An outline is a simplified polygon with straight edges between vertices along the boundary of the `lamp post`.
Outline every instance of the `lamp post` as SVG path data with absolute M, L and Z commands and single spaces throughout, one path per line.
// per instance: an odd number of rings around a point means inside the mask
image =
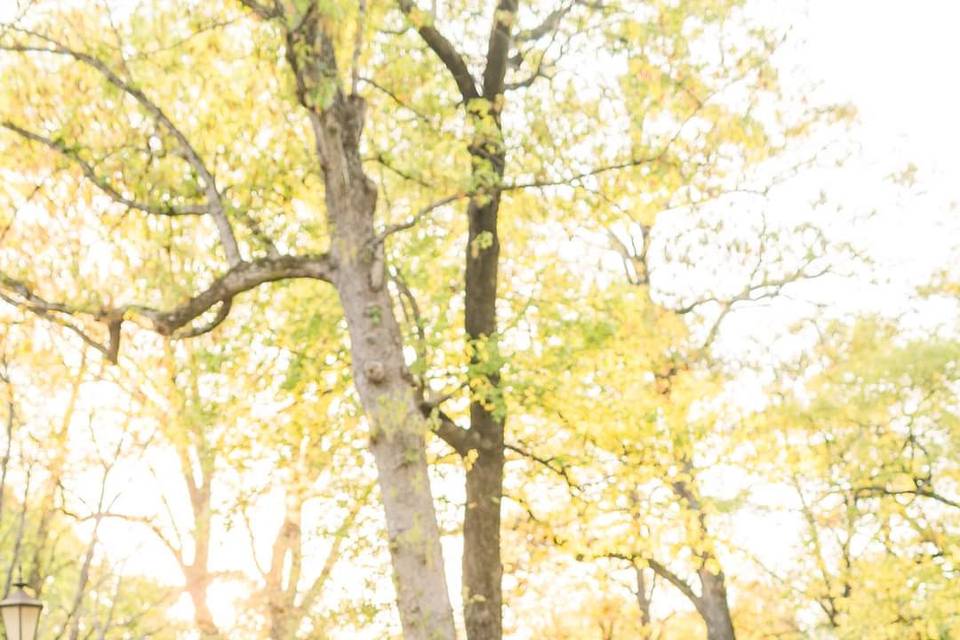
M 26 585 L 21 578 L 14 585 L 17 589 L 11 593 L 4 600 L 0 601 L 0 610 L 6 634 L 6 640 L 35 640 L 37 634 L 39 617 L 43 606 L 42 602 L 29 596 L 23 589 Z

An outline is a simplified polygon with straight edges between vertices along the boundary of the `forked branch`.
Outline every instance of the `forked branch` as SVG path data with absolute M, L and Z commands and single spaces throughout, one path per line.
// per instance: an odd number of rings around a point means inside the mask
M 146 320 L 150 329 L 164 336 L 190 337 L 211 331 L 227 317 L 233 299 L 238 295 L 266 283 L 295 278 L 305 278 L 332 282 L 336 271 L 335 263 L 327 253 L 317 255 L 268 257 L 248 262 L 241 262 L 216 279 L 204 290 L 172 309 L 164 310 L 133 304 L 110 308 L 90 309 L 46 300 L 25 283 L 0 272 L 0 299 L 44 318 L 66 326 L 104 354 L 111 361 L 115 363 L 118 355 L 121 325 L 125 320 L 138 317 Z M 110 335 L 110 341 L 104 346 L 67 321 L 72 317 L 85 317 L 107 325 Z M 188 326 L 217 305 L 221 307 L 211 321 L 198 328 Z
M 412 0 L 399 0 L 399 6 L 404 15 L 413 22 L 420 22 L 417 31 L 423 40 L 438 57 L 451 74 L 465 103 L 480 96 L 476 83 L 463 57 L 450 40 L 441 33 L 434 25 L 433 18 L 418 8 Z

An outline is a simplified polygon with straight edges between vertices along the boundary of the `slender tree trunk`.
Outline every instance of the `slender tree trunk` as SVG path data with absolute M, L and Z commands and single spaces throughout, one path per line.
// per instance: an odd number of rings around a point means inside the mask
M 43 565 L 42 557 L 50 537 L 50 526 L 56 511 L 56 497 L 62 478 L 63 469 L 67 458 L 70 425 L 73 419 L 79 396 L 80 389 L 86 372 L 86 350 L 81 354 L 81 361 L 75 377 L 71 381 L 70 394 L 58 428 L 52 434 L 46 445 L 48 451 L 53 451 L 53 455 L 48 467 L 47 478 L 39 495 L 39 500 L 30 506 L 34 513 L 39 512 L 40 516 L 33 537 L 33 558 L 30 564 L 28 583 L 34 586 L 37 598 L 42 595 L 47 567 Z M 8 438 L 7 456 L 9 456 L 9 436 Z
M 499 241 L 497 229 L 499 198 L 498 192 L 481 205 L 474 198 L 468 207 L 469 225 L 465 278 L 465 327 L 471 350 L 471 365 L 481 370 L 486 389 L 476 389 L 470 407 L 470 428 L 479 444 L 474 461 L 466 470 L 466 501 L 463 526 L 464 544 L 462 574 L 465 624 L 469 640 L 498 640 L 502 634 L 502 567 L 500 546 L 501 503 L 504 457 L 504 406 L 498 395 L 500 381 L 496 312 Z M 494 170 L 502 176 L 504 159 L 501 151 L 494 159 Z
M 266 578 L 264 593 L 267 605 L 269 637 L 272 640 L 290 640 L 300 624 L 302 616 L 295 605 L 295 601 L 301 569 L 301 553 L 302 537 L 301 514 L 304 500 L 302 490 L 299 486 L 296 490 L 298 495 L 288 496 L 284 520 L 272 547 L 271 562 Z M 290 567 L 286 586 L 283 580 L 285 567 Z
M 707 524 L 706 516 L 699 498 L 696 493 L 696 484 L 683 481 L 672 482 L 672 489 L 686 504 L 689 509 L 697 515 L 699 533 L 703 540 L 708 542 L 707 548 L 699 554 L 703 567 L 697 572 L 701 587 L 701 596 L 692 599 L 698 611 L 706 624 L 708 640 L 735 640 L 735 633 L 729 608 L 724 573 L 719 569 L 715 573 L 707 568 L 707 564 L 715 564 L 719 567 L 719 561 L 709 542 L 711 539 Z M 688 458 L 683 458 L 682 462 L 684 470 L 691 478 L 694 474 L 694 469 Z
M 186 583 L 186 588 L 194 608 L 194 621 L 204 640 L 222 637 L 208 604 L 208 590 L 213 579 L 209 561 L 212 538 L 212 484 L 216 461 L 209 455 L 202 428 L 197 425 L 184 425 L 196 439 L 193 452 L 200 463 L 199 472 L 194 470 L 188 444 L 178 446 L 177 450 L 189 498 L 193 520 L 192 533 L 194 551 L 192 562 L 188 565 L 182 555 L 178 558 Z M 184 400 L 181 396 L 179 411 L 185 416 L 187 409 Z M 199 399 L 199 390 L 195 386 L 197 382 L 194 377 L 192 394 Z
M 729 608 L 723 572 L 712 573 L 704 569 L 699 572 L 702 592 L 698 609 L 706 624 L 708 640 L 735 640 L 735 633 Z
M 653 637 L 651 609 L 651 597 L 652 591 L 648 591 L 643 565 L 641 565 L 633 561 L 631 563 L 635 575 L 636 589 L 635 594 L 640 615 L 641 633 L 641 637 L 645 640 Z
M 205 567 L 188 566 L 183 569 L 187 585 L 186 589 L 194 609 L 194 622 L 203 639 L 208 640 L 220 638 L 221 634 L 214 620 L 213 615 L 207 603 L 207 593 L 209 585 L 210 577 Z
M 208 590 L 213 578 L 209 568 L 209 557 L 211 542 L 211 487 L 212 463 L 208 460 L 202 471 L 203 476 L 198 478 L 191 469 L 189 457 L 185 449 L 181 449 L 181 464 L 184 468 L 184 481 L 186 482 L 193 516 L 193 536 L 194 556 L 191 563 L 187 565 L 182 555 L 178 558 L 186 585 L 186 589 L 194 608 L 194 621 L 204 640 L 220 638 L 221 634 L 207 602 Z M 203 460 L 203 445 L 198 443 L 197 449 L 199 457 Z
M 334 280 L 344 311 L 351 343 L 352 368 L 356 388 L 370 425 L 370 445 L 378 470 L 378 481 L 384 508 L 400 616 L 406 640 L 452 640 L 455 635 L 434 504 L 427 471 L 425 444 L 428 424 L 417 405 L 413 380 L 406 367 L 402 349 L 402 336 L 386 284 L 382 242 L 378 242 L 373 223 L 377 196 L 376 187 L 363 172 L 358 146 L 363 120 L 364 102 L 359 96 L 339 97 L 333 105 L 312 117 L 318 151 L 324 170 L 326 203 L 332 231 L 332 253 L 338 265 Z

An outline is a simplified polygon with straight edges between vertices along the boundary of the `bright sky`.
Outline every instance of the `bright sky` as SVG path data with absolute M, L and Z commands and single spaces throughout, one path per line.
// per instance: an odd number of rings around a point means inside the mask
M 894 149 L 901 152 L 903 160 L 912 160 L 923 168 L 948 172 L 956 169 L 956 142 L 960 137 L 960 93 L 956 81 L 956 60 L 960 59 L 960 41 L 955 32 L 960 19 L 960 4 L 946 0 L 813 0 L 806 22 L 798 25 L 798 35 L 806 41 L 802 63 L 813 75 L 822 77 L 830 91 L 857 104 L 867 132 L 864 141 L 867 154 L 884 154 Z
M 821 78 L 829 95 L 855 103 L 863 126 L 856 133 L 856 141 L 862 145 L 864 164 L 881 172 L 913 162 L 918 168 L 917 197 L 908 201 L 881 203 L 894 222 L 873 240 L 901 258 L 920 258 L 923 252 L 935 257 L 947 244 L 931 223 L 935 217 L 960 198 L 960 185 L 957 181 L 956 143 L 960 138 L 960 90 L 956 82 L 956 62 L 960 57 L 960 40 L 956 36 L 956 25 L 960 23 L 960 3 L 941 0 L 813 0 L 806 19 L 798 23 L 797 34 L 804 42 L 798 53 L 798 62 L 815 78 Z M 863 199 L 876 185 L 851 183 L 843 196 L 855 202 Z

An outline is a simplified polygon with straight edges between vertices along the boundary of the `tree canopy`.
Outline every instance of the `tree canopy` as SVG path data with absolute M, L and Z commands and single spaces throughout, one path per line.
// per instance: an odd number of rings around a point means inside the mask
M 868 243 L 837 228 L 851 222 L 816 175 L 853 153 L 844 137 L 856 111 L 782 77 L 787 25 L 765 20 L 744 0 L 413 2 L 322 0 L 126 1 L 19 0 L 0 25 L 0 364 L 6 431 L 0 481 L 0 544 L 24 570 L 30 586 L 52 606 L 43 623 L 56 637 L 496 639 L 503 638 L 945 638 L 959 632 L 956 606 L 958 346 L 954 278 L 946 271 L 919 291 L 954 314 L 935 332 L 911 330 L 885 317 L 826 312 L 819 295 L 873 270 Z M 761 358 L 730 336 L 764 306 L 780 310 L 781 341 L 757 331 Z M 779 538 L 779 562 L 751 543 L 751 526 Z

